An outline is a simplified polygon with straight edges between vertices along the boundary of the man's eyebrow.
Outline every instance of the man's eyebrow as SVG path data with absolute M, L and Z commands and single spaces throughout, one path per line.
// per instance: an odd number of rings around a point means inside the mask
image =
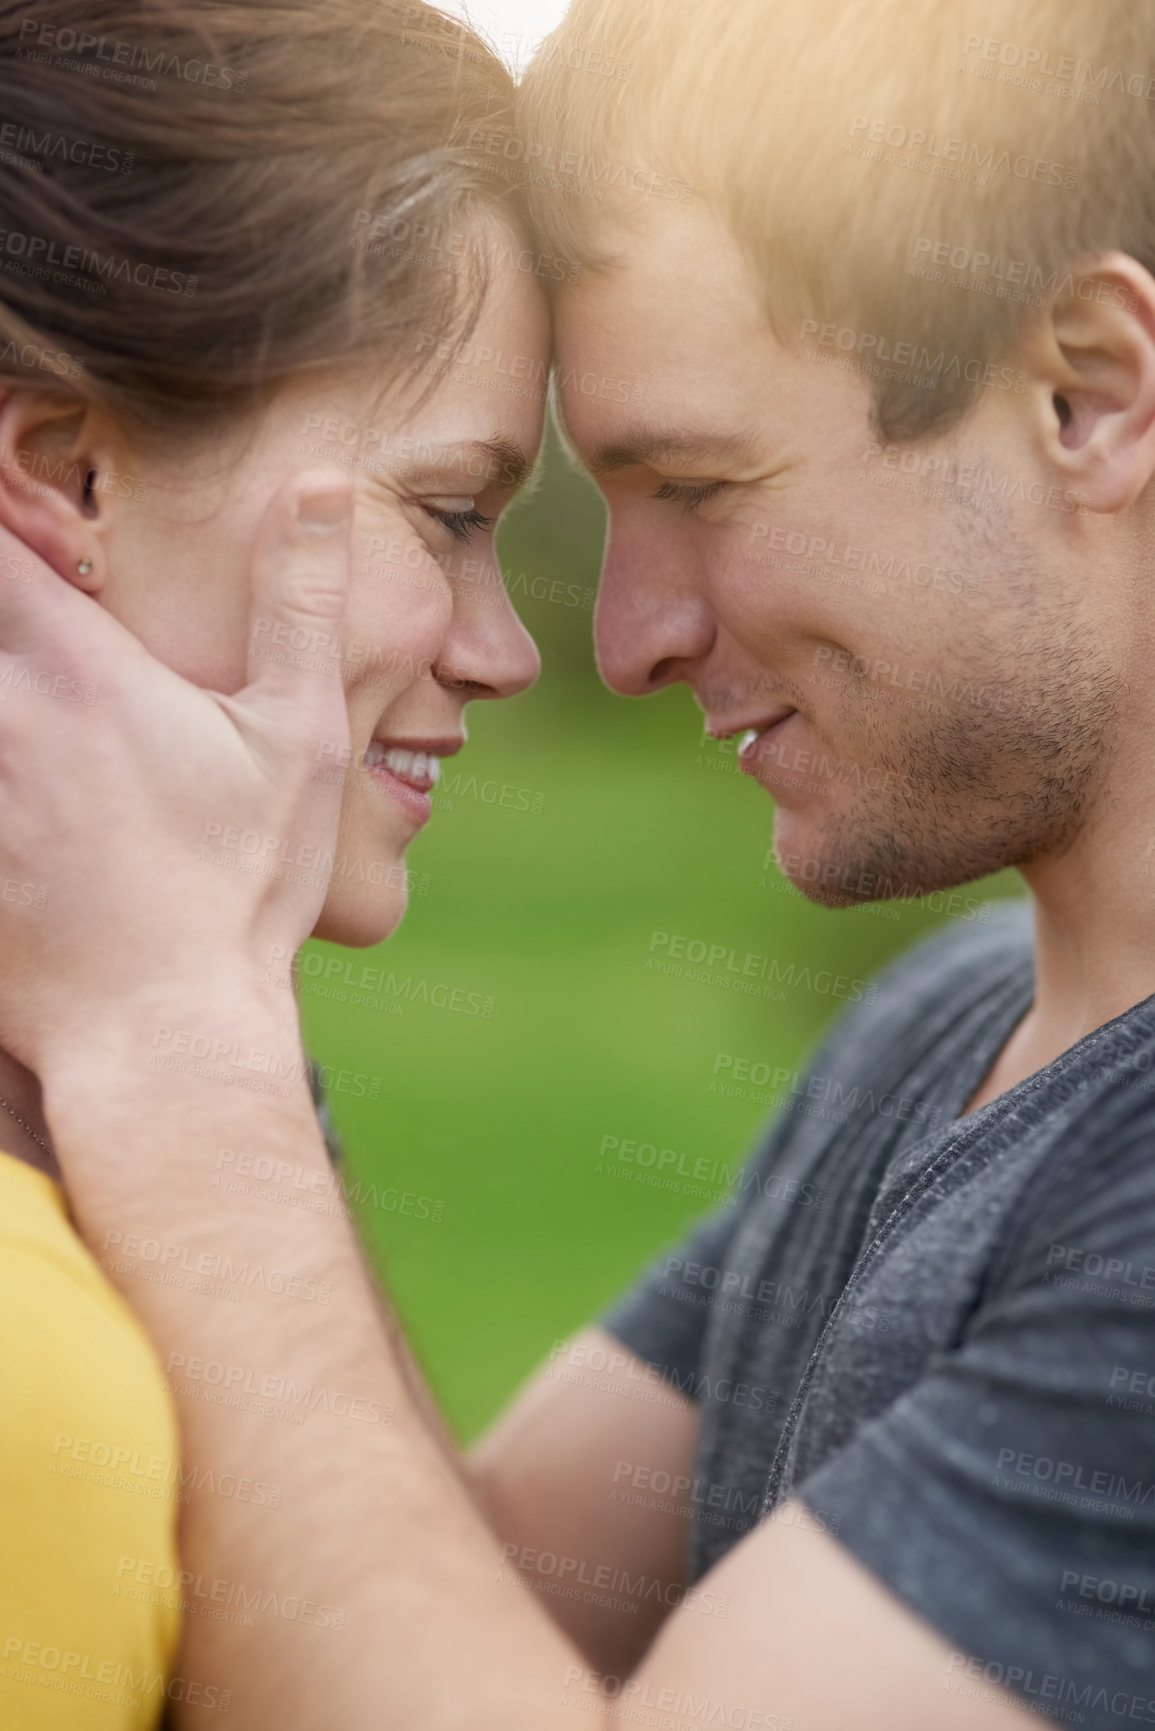
M 696 463 L 750 458 L 753 448 L 751 441 L 742 435 L 675 435 L 660 430 L 640 429 L 599 448 L 588 461 L 589 472 L 597 478 L 632 467 L 658 464 L 669 467 L 678 462 Z

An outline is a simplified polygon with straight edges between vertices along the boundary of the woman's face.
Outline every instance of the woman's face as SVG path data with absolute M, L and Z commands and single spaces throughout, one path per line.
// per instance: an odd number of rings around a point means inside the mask
M 174 459 L 133 460 L 135 472 L 103 492 L 101 543 L 108 574 L 99 598 L 155 655 L 196 683 L 229 693 L 245 685 L 250 639 L 249 569 L 257 525 L 272 495 L 290 475 L 335 462 L 355 476 L 352 579 L 342 660 L 353 750 L 349 762 L 335 756 L 324 771 L 343 778 L 341 817 L 329 890 L 316 935 L 349 946 L 376 943 L 395 929 L 406 905 L 405 849 L 430 816 L 429 794 L 440 760 L 465 744 L 464 707 L 472 699 L 510 696 L 531 686 L 541 668 L 536 648 L 509 603 L 494 555 L 494 524 L 537 451 L 542 434 L 549 339 L 547 310 L 534 278 L 508 264 L 495 271 L 480 319 L 456 361 L 417 408 L 401 406 L 391 377 L 315 375 L 289 385 L 257 428 Z M 257 617 L 250 628 L 257 655 L 308 655 L 309 646 Z M 285 858 L 276 841 L 252 837 L 241 844 L 291 869 L 318 869 L 317 857 Z M 429 332 L 416 340 L 415 366 L 445 357 Z

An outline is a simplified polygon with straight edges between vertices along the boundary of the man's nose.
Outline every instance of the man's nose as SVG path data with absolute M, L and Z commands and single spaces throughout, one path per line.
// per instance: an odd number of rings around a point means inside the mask
M 686 666 L 709 654 L 716 630 L 707 600 L 697 591 L 691 573 L 676 554 L 664 558 L 661 545 L 615 536 L 612 527 L 594 614 L 594 634 L 597 665 L 604 683 L 622 696 L 646 696 L 685 676 Z

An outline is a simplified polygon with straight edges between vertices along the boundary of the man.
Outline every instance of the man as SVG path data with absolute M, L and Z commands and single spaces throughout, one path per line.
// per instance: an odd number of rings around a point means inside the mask
M 544 244 L 592 267 L 557 300 L 560 378 L 588 369 L 641 381 L 634 404 L 564 396 L 567 432 L 605 488 L 613 523 L 597 617 L 598 659 L 612 686 L 638 695 L 687 679 L 717 735 L 748 732 L 742 763 L 776 798 L 776 845 L 786 874 L 830 904 L 937 888 L 1018 864 L 1035 897 L 1035 935 L 1016 917 L 908 958 L 814 1059 L 814 1075 L 900 1106 L 772 1127 L 741 1194 L 543 1372 L 470 1463 L 451 1451 L 399 1343 L 386 1337 L 342 1219 L 218 1196 L 210 1180 L 219 1147 L 250 1148 L 320 1180 L 325 1160 L 306 1100 L 269 1103 L 143 1065 L 157 1020 L 290 1054 L 297 1030 L 235 958 L 168 955 L 164 978 L 117 1008 L 97 1053 L 49 1036 L 37 1060 L 57 1148 L 85 1233 L 139 1228 L 263 1258 L 333 1285 L 333 1303 L 305 1326 L 270 1292 L 231 1320 L 171 1289 L 130 1292 L 174 1373 L 191 1460 L 224 1459 L 285 1486 L 278 1530 L 205 1509 L 186 1534 L 187 1566 L 343 1612 L 343 1631 L 267 1615 L 250 1629 L 196 1622 L 196 1674 L 233 1686 L 234 1724 L 547 1728 L 618 1716 L 649 1724 L 1012 1731 L 1034 1716 L 1101 1727 L 1155 1721 L 1149 1657 L 1155 1571 L 1150 1395 L 1155 1366 L 1155 1198 L 1147 1076 L 1155 1059 L 1155 912 L 1146 885 L 1151 723 L 1149 563 L 1155 465 L 1155 224 L 1149 119 L 1155 40 L 1121 0 L 1003 6 L 831 0 L 819 17 L 762 0 L 712 8 L 579 0 L 527 91 L 528 138 Z M 158 920 L 126 854 L 116 856 L 85 929 Z M 241 1400 L 252 1376 L 296 1379 L 323 1393 L 298 1429 Z M 78 599 L 23 597 L 42 642 L 68 643 Z M 303 605 L 332 630 L 340 559 L 334 542 Z M 53 970 L 28 968 L 30 989 L 51 1026 Z M 8 753 L 5 787 L 36 769 Z M 648 1615 L 621 1615 L 628 1582 Z M 349 1402 L 392 1420 L 354 1423 Z

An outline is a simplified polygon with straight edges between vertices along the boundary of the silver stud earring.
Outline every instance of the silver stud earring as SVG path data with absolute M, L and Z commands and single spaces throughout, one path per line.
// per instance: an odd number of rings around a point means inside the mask
M 94 563 L 92 557 L 86 556 L 79 560 L 77 567 L 78 575 L 87 576 L 93 569 Z

